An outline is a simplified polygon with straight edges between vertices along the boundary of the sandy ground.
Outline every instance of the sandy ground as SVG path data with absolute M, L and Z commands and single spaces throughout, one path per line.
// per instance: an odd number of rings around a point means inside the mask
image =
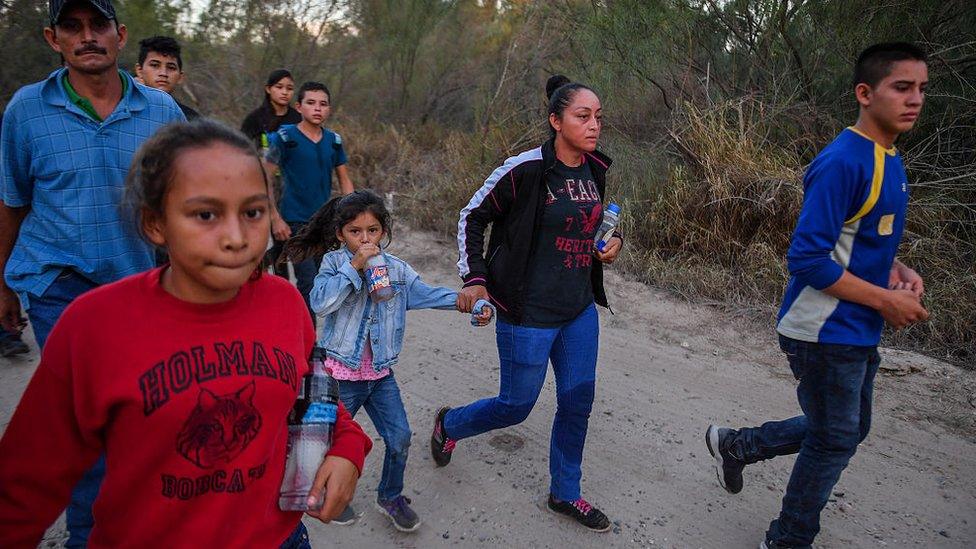
M 532 415 L 521 425 L 461 442 L 449 467 L 436 469 L 429 455 L 428 442 L 434 411 L 442 405 L 454 406 L 497 393 L 498 371 L 493 328 L 472 328 L 464 314 L 436 311 L 410 312 L 405 346 L 396 372 L 414 432 L 405 491 L 424 522 L 412 535 L 399 533 L 373 508 L 384 448 L 364 412 L 358 418 L 376 441 L 353 504 L 365 515 L 353 526 L 339 527 L 306 520 L 315 547 L 442 547 L 446 546 L 756 548 L 770 519 L 777 514 L 793 458 L 781 458 L 747 468 L 743 493 L 732 497 L 719 488 L 702 433 L 708 424 L 752 425 L 797 414 L 793 377 L 775 345 L 773 328 L 724 314 L 712 308 L 686 304 L 658 291 L 609 273 L 608 286 L 615 315 L 601 309 L 601 345 L 597 392 L 584 459 L 583 496 L 606 512 L 616 525 L 611 533 L 593 534 L 544 509 L 548 483 L 548 440 L 556 400 L 551 375 Z M 884 350 L 885 372 L 877 378 L 874 428 L 838 484 L 822 518 L 818 548 L 974 547 L 976 530 L 976 374 L 907 352 Z M 452 244 L 424 233 L 400 231 L 391 251 L 408 260 L 430 283 L 457 286 L 453 265 Z M 0 369 L 0 425 L 5 426 L 38 360 L 36 353 L 17 360 L 4 360 Z M 65 535 L 59 522 L 51 528 L 43 546 L 59 546 Z

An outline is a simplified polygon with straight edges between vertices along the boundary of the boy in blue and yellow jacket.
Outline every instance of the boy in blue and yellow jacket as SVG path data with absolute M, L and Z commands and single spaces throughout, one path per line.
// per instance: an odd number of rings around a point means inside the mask
M 898 329 L 928 318 L 920 300 L 925 287 L 919 275 L 896 259 L 908 203 L 907 177 L 900 155 L 893 145 L 898 135 L 912 128 L 920 112 L 928 79 L 925 53 L 911 44 L 891 43 L 873 45 L 860 54 L 855 67 L 854 92 L 860 107 L 858 122 L 845 130 L 814 159 L 804 177 L 804 201 L 787 256 L 790 278 L 779 315 L 777 330 L 781 347 L 799 384 L 797 393 L 802 415 L 752 428 L 735 429 L 709 426 L 705 442 L 716 461 L 719 481 L 729 493 L 741 491 L 744 466 L 780 455 L 798 453 L 778 518 L 770 524 L 761 548 L 809 548 L 820 529 L 819 516 L 837 480 L 870 428 L 873 384 L 880 360 L 877 350 L 884 321 Z

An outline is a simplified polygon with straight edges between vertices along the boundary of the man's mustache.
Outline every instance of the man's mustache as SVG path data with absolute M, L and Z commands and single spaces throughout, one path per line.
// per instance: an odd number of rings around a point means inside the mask
M 75 50 L 75 55 L 78 56 L 83 55 L 89 53 L 94 53 L 98 54 L 107 55 L 107 50 L 99 46 L 95 45 L 91 45 Z

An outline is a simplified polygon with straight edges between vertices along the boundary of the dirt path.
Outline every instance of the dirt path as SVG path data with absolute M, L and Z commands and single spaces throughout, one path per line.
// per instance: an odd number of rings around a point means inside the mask
M 548 485 L 548 440 L 556 400 L 551 375 L 532 415 L 521 425 L 460 443 L 449 468 L 435 469 L 427 447 L 433 412 L 441 405 L 460 405 L 497 392 L 498 368 L 492 328 L 474 329 L 461 314 L 435 311 L 410 312 L 401 364 L 396 371 L 414 433 L 405 491 L 425 523 L 416 534 L 397 533 L 372 507 L 384 450 L 365 413 L 358 418 L 377 441 L 353 504 L 366 515 L 352 527 L 334 527 L 307 520 L 315 546 L 374 547 L 502 546 L 517 547 L 596 547 L 755 548 L 778 508 L 793 459 L 782 458 L 747 468 L 743 493 L 732 497 L 719 488 L 701 435 L 710 422 L 744 426 L 797 414 L 793 377 L 775 346 L 772 328 L 736 319 L 706 307 L 691 306 L 610 273 L 607 284 L 616 315 L 601 310 L 601 348 L 597 392 L 584 461 L 583 493 L 613 519 L 616 527 L 609 534 L 591 534 L 543 509 Z M 976 536 L 976 413 L 973 403 L 976 375 L 905 351 L 884 351 L 885 366 L 907 375 L 880 375 L 877 380 L 874 428 L 836 487 L 837 495 L 824 512 L 818 548 L 971 547 Z M 406 259 L 431 283 L 456 286 L 452 253 L 436 254 L 453 246 L 428 234 L 401 230 L 391 251 Z M 32 356 L 0 366 L 0 424 L 5 426 L 38 358 Z M 57 525 L 49 532 L 52 542 L 63 538 Z

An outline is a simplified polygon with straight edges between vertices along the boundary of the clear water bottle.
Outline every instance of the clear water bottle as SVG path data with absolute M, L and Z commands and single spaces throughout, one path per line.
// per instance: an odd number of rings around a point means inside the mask
M 286 511 L 316 511 L 322 508 L 325 494 L 318 494 L 314 504 L 309 505 L 308 498 L 317 472 L 331 446 L 333 432 L 338 413 L 339 394 L 338 383 L 325 371 L 325 350 L 315 349 L 311 359 L 311 371 L 303 379 L 297 399 L 288 417 L 288 437 L 285 470 L 279 497 L 279 509 Z
M 380 253 L 369 258 L 364 271 L 370 296 L 373 302 L 383 302 L 388 300 L 393 297 L 394 293 L 389 276 L 388 268 L 383 254 Z
M 605 251 L 606 245 L 619 221 L 620 207 L 614 203 L 610 203 L 604 211 L 603 220 L 595 236 L 594 243 L 597 250 L 601 252 Z

